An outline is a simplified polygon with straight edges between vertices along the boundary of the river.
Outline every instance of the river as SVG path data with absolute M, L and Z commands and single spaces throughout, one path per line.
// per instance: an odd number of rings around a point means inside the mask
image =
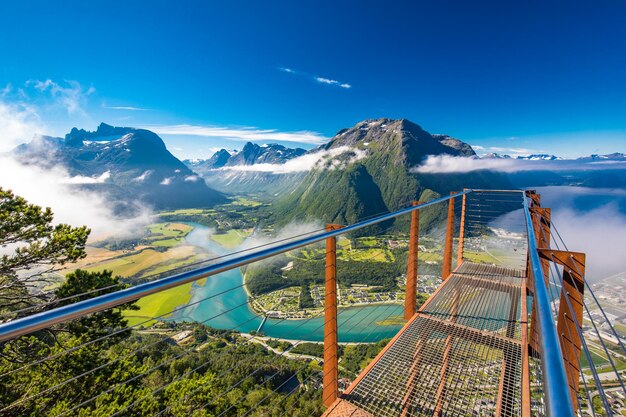
M 205 285 L 193 284 L 190 304 L 214 295 L 219 294 L 207 300 L 180 310 L 176 314 L 173 319 L 178 321 L 183 320 L 197 321 L 218 329 L 230 329 L 244 332 L 257 331 L 263 319 L 252 311 L 248 303 L 248 296 L 242 285 L 243 277 L 239 268 L 207 278 Z M 402 316 L 403 310 L 402 305 L 384 304 L 380 305 L 340 308 L 338 314 L 339 342 L 374 342 L 384 338 L 393 337 L 401 327 L 400 325 L 386 325 L 377 323 L 390 317 Z M 323 341 L 323 316 L 310 319 L 293 320 L 268 319 L 260 330 L 268 337 L 296 340 Z M 207 227 L 193 223 L 189 223 L 195 228 L 186 236 L 186 243 L 193 245 L 213 254 L 221 255 L 230 252 L 210 239 L 210 231 Z

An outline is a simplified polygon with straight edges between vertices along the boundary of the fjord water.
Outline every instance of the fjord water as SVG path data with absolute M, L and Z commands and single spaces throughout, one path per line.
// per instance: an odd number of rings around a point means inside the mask
M 173 318 L 177 321 L 195 321 L 220 329 L 230 329 L 242 332 L 256 331 L 264 318 L 254 313 L 248 305 L 248 296 L 242 285 L 244 279 L 238 268 L 214 276 L 208 277 L 204 285 L 193 284 L 190 305 L 202 299 L 208 299 L 180 310 Z M 380 324 L 384 319 L 402 316 L 403 309 L 401 305 L 386 304 L 380 305 L 340 308 L 338 312 L 339 342 L 373 342 L 394 336 L 401 327 L 397 324 L 391 325 Z M 323 341 L 323 316 L 307 320 L 289 320 L 267 319 L 260 330 L 267 336 L 295 340 Z M 186 242 L 218 255 L 230 253 L 209 238 L 210 231 L 207 227 L 194 223 L 190 223 L 195 229 L 186 237 Z

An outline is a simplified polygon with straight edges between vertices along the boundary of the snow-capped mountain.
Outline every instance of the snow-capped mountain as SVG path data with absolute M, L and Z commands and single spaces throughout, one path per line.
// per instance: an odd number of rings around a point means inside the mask
M 505 154 L 489 153 L 482 156 L 483 159 L 511 159 L 524 160 L 541 161 L 539 160 L 547 161 L 562 160 L 563 158 L 554 155 L 548 154 L 534 154 L 523 156 L 519 156 L 513 157 L 509 155 Z
M 593 162 L 596 161 L 619 161 L 621 162 L 626 161 L 626 154 L 617 152 L 603 155 L 594 154 L 587 156 L 578 158 L 579 161 Z
M 244 145 L 243 150 L 236 152 L 231 152 L 224 149 L 218 150 L 210 159 L 195 161 L 187 160 L 183 161 L 192 168 L 200 171 L 204 171 L 235 166 L 261 164 L 283 164 L 289 160 L 307 153 L 305 149 L 299 148 L 288 148 L 278 144 L 266 144 L 260 145 L 249 142 Z
M 522 160 L 531 160 L 535 161 L 542 160 L 547 161 L 562 160 L 563 158 L 554 155 L 548 154 L 530 154 L 532 155 L 522 156 L 517 156 L 516 160 L 517 159 Z
M 115 127 L 102 123 L 92 132 L 74 128 L 63 138 L 38 137 L 29 143 L 18 146 L 13 152 L 18 160 L 26 164 L 35 164 L 49 168 L 60 164 L 74 176 L 98 178 L 97 186 L 119 198 L 142 201 L 159 208 L 198 207 L 212 205 L 225 200 L 221 194 L 207 186 L 203 180 L 184 164 L 170 153 L 159 136 L 148 130 L 125 127 Z

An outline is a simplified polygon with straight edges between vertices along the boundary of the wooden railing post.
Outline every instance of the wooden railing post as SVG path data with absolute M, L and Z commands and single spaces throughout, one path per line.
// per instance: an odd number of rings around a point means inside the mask
M 326 238 L 325 293 L 324 352 L 323 377 L 323 402 L 324 406 L 328 407 L 333 404 L 338 397 L 338 344 L 337 321 L 337 280 L 336 257 L 336 237 Z M 343 227 L 339 225 L 328 224 L 325 230 L 330 231 Z
M 443 264 L 442 269 L 442 280 L 446 280 L 451 274 L 452 266 L 452 252 L 453 246 L 454 224 L 454 210 L 455 198 L 449 199 L 448 214 L 446 230 L 446 234 L 444 248 Z M 451 192 L 451 195 L 457 194 L 455 192 Z
M 419 232 L 419 210 L 414 210 L 411 214 L 411 220 L 409 244 L 408 266 L 407 271 L 406 287 L 404 311 L 404 318 L 407 320 L 411 318 L 416 312 L 416 292 L 418 269 Z M 413 202 L 413 206 L 418 206 L 422 202 Z
M 462 195 L 462 203 L 460 223 L 460 227 L 458 245 L 458 250 L 457 265 L 461 265 L 463 261 L 464 247 L 465 230 L 465 226 L 466 204 L 467 194 Z

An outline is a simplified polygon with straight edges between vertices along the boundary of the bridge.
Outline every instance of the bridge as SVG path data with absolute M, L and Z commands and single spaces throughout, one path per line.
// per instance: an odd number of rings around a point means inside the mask
M 19 349 L 22 338 L 150 295 L 215 275 L 298 249 L 325 244 L 324 306 L 314 317 L 323 320 L 323 362 L 319 383 L 321 400 L 326 407 L 325 416 L 535 416 L 614 415 L 616 406 L 606 387 L 610 384 L 626 397 L 626 390 L 615 358 L 626 353 L 621 340 L 585 278 L 585 255 L 568 249 L 551 217 L 550 209 L 541 206 L 541 196 L 533 191 L 465 189 L 427 202 L 415 202 L 410 207 L 348 225 L 328 225 L 323 229 L 209 260 L 196 267 L 113 292 L 95 296 L 57 307 L 55 301 L 16 312 L 0 324 L 0 343 Z M 391 220 L 407 218 L 408 256 L 401 328 L 354 380 L 341 379 L 340 340 L 350 323 L 339 318 L 345 310 L 338 303 L 338 239 L 370 227 L 387 225 Z M 429 256 L 441 259 L 440 284 L 423 304 L 417 305 L 420 269 Z M 429 232 L 428 239 L 440 238 L 442 252 L 419 250 L 426 236 L 420 228 L 420 214 L 439 205 L 447 206 L 441 227 Z M 10 402 L 0 404 L 0 415 L 22 415 L 30 400 L 49 395 L 62 396 L 65 381 L 44 390 L 36 390 Z M 84 344 L 21 364 L 0 375 L 2 379 L 69 354 L 94 342 L 85 340 Z M 594 363 L 594 352 L 603 351 L 612 369 L 608 385 Z M 52 416 L 94 412 L 95 397 Z M 273 388 L 285 397 L 299 395 L 308 381 L 298 379 L 292 389 L 284 390 L 285 382 Z M 113 415 L 140 415 L 141 397 Z M 602 314 L 613 340 L 609 341 L 593 317 Z M 372 325 L 394 316 L 393 310 L 385 317 L 360 318 Z M 265 343 L 261 334 L 250 334 L 247 341 Z M 172 363 L 165 360 L 144 372 L 149 373 Z M 101 339 L 130 331 L 113 329 Z M 94 371 L 89 369 L 68 379 L 74 381 Z M 248 415 L 267 399 L 263 397 L 243 415 Z M 172 405 L 153 415 L 172 415 Z M 124 358 L 141 353 L 142 346 L 120 357 Z M 241 415 L 228 408 L 217 415 Z M 298 359 L 298 355 L 286 351 L 278 354 Z M 304 368 L 308 366 L 309 355 L 302 355 Z M 170 384 L 164 384 L 151 394 L 162 392 Z M 184 378 L 207 364 L 203 364 L 186 373 Z M 269 326 L 263 316 L 259 329 Z M 163 317 L 148 317 L 144 324 Z M 180 401 L 189 401 L 193 391 Z M 591 338 L 596 349 L 589 348 Z M 193 354 L 193 348 L 181 354 Z M 266 411 L 259 415 L 276 415 Z

